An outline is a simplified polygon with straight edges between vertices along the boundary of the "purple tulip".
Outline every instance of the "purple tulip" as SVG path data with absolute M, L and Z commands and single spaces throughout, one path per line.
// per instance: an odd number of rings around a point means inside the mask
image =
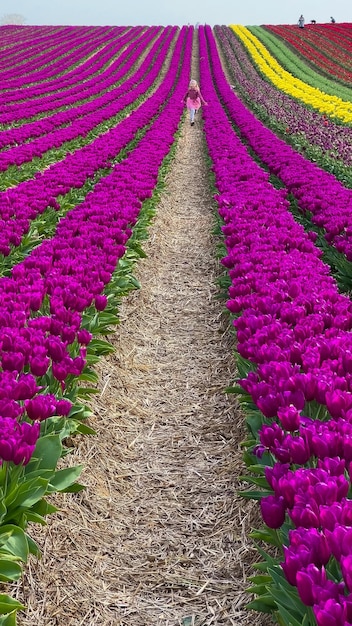
M 11 418 L 15 420 L 21 416 L 23 412 L 23 407 L 19 405 L 16 401 L 12 400 L 8 400 L 2 399 L 4 400 L 0 400 L 0 415 L 5 418 Z
M 304 465 L 309 459 L 311 454 L 308 446 L 305 441 L 302 437 L 293 437 L 289 435 L 284 443 L 286 444 L 291 458 L 291 462 L 298 465 Z M 273 450 L 273 451 L 275 455 L 275 451 Z
M 13 392 L 13 398 L 16 400 L 23 400 L 32 398 L 40 389 L 37 384 L 35 378 L 30 374 L 20 374 L 17 382 Z
M 282 443 L 284 439 L 285 435 L 284 431 L 279 427 L 279 425 L 274 422 L 269 425 L 263 425 L 260 431 L 260 440 L 262 444 L 266 447 L 270 449 L 278 443 Z
M 277 414 L 282 426 L 285 430 L 293 432 L 299 430 L 300 420 L 300 413 L 296 407 L 292 405 L 280 408 L 277 413 Z
M 289 469 L 289 464 L 284 464 L 276 463 L 273 467 L 265 466 L 264 471 L 266 479 L 270 487 L 275 491 L 276 491 L 278 484 L 279 479 L 286 475 Z
M 346 556 L 341 556 L 340 562 L 342 574 L 346 585 L 349 591 L 351 591 L 352 589 L 352 554 L 350 554 Z
M 337 560 L 340 561 L 342 555 L 347 555 L 351 553 L 352 543 L 352 529 L 349 528 L 343 525 L 335 525 L 333 530 L 326 529 L 325 532 L 329 548 Z
M 286 578 L 291 585 L 296 586 L 296 582 L 297 572 L 308 566 L 311 562 L 311 552 L 307 546 L 299 546 L 296 551 L 286 546 L 283 546 L 284 555 L 285 561 L 280 563 Z
M 284 499 L 283 497 L 279 497 L 272 495 L 261 498 L 260 504 L 263 519 L 266 525 L 271 528 L 276 529 L 281 527 L 284 522 L 285 518 L 285 513 L 286 509 Z
M 53 361 L 52 366 L 52 372 L 54 377 L 59 381 L 65 381 L 66 378 L 68 374 L 68 369 L 65 363 L 54 363 Z
M 40 425 L 38 422 L 33 424 L 30 424 L 26 422 L 22 422 L 20 426 L 21 432 L 22 437 L 24 441 L 30 445 L 34 445 L 36 442 L 40 434 Z
M 286 437 L 281 446 L 277 441 L 277 445 L 273 445 L 270 449 L 272 453 L 281 464 L 285 464 L 289 462 L 292 462 L 292 456 L 289 447 L 287 438 Z
M 21 443 L 14 451 L 12 461 L 17 465 L 21 464 L 26 466 L 30 460 L 35 448 L 35 445 L 30 445 L 25 443 Z
M 298 549 L 302 546 L 306 546 L 311 552 L 311 562 L 318 567 L 325 566 L 330 559 L 331 553 L 327 539 L 324 533 L 315 528 L 306 529 L 302 527 L 289 531 L 289 546 L 293 551 Z
M 336 419 L 342 415 L 345 411 L 351 408 L 352 403 L 350 399 L 348 394 L 338 389 L 333 390 L 335 391 L 327 391 L 325 395 L 326 405 L 332 417 Z
M 13 461 L 16 465 L 23 464 L 27 464 L 32 456 L 40 431 L 39 424 L 32 425 L 25 423 L 21 424 L 10 418 L 0 418 L 0 458 L 5 461 Z
M 87 330 L 85 329 L 81 329 L 77 334 L 77 338 L 78 342 L 82 345 L 88 345 L 90 342 L 92 338 L 92 334 Z
M 14 449 L 14 448 L 10 441 L 4 439 L 0 439 L 0 458 L 5 461 L 9 461 L 13 459 Z
M 66 359 L 65 363 L 67 363 L 69 371 L 69 373 L 75 375 L 73 376 L 79 377 L 83 370 L 85 366 L 85 360 L 82 356 L 78 356 L 73 359 Z
M 346 467 L 345 459 L 341 459 L 340 457 L 331 458 L 333 457 L 325 457 L 324 460 L 318 460 L 317 467 L 323 469 L 331 476 L 336 476 L 344 475 Z
M 27 414 L 30 419 L 34 421 L 36 420 L 41 421 L 45 420 L 54 415 L 56 411 L 55 398 L 50 394 L 46 395 L 38 395 L 31 399 L 25 401 L 25 407 Z
M 313 499 L 311 501 L 304 504 L 297 504 L 293 506 L 293 508 L 288 511 L 289 516 L 295 525 L 296 527 L 311 528 L 319 528 L 320 526 L 319 507 Z
M 297 491 L 297 486 L 296 482 L 290 474 L 286 474 L 279 478 L 276 485 L 276 493 L 284 498 L 287 508 L 291 508 L 294 506 L 295 498 Z
M 25 362 L 25 358 L 23 354 L 18 352 L 7 352 L 2 355 L 1 364 L 3 369 L 9 371 L 13 371 L 22 372 Z
M 35 292 L 31 294 L 30 299 L 30 307 L 32 311 L 39 311 L 43 301 L 44 293 Z
M 296 409 L 300 411 L 304 409 L 305 403 L 305 397 L 303 391 L 300 389 L 293 390 L 284 391 L 283 396 L 285 405 L 290 406 L 296 407 Z
M 63 399 L 56 401 L 56 415 L 64 416 L 68 416 L 72 407 L 72 403 L 69 400 Z
M 312 564 L 310 564 L 305 568 L 297 572 L 296 577 L 296 583 L 298 592 L 301 600 L 307 606 L 312 606 L 319 601 L 319 588 L 325 586 L 327 580 L 325 570 L 324 568 L 319 568 Z
M 73 343 L 76 337 L 76 331 L 74 327 L 70 326 L 66 326 L 62 328 L 61 335 L 62 340 L 68 344 L 69 344 Z
M 66 347 L 64 343 L 57 337 L 53 336 L 49 336 L 46 343 L 47 351 L 49 356 L 53 362 L 58 363 L 62 361 L 66 353 Z
M 344 611 L 342 603 L 334 599 L 330 599 L 321 603 L 313 607 L 315 617 L 317 621 L 317 626 L 348 626 L 347 622 L 343 619 L 343 615 Z
M 95 297 L 95 306 L 98 311 L 103 311 L 106 307 L 108 302 L 107 297 L 108 296 L 103 295 L 99 295 Z
M 257 406 L 264 415 L 264 416 L 269 418 L 272 417 L 276 417 L 278 409 L 282 401 L 278 395 L 270 394 L 264 397 L 258 398 L 257 402 Z
M 30 370 L 33 375 L 38 377 L 43 376 L 45 375 L 49 367 L 50 363 L 50 361 L 48 357 L 42 357 L 38 356 L 31 359 L 30 360 Z

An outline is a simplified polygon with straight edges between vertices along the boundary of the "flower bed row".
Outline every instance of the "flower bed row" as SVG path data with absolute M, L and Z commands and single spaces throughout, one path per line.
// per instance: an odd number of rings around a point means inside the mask
M 61 82 L 59 77 L 48 83 L 48 92 L 45 91 L 46 80 L 45 74 L 40 82 L 36 82 L 32 88 L 28 86 L 21 92 L 16 85 L 4 94 L 0 123 L 6 125 L 23 125 L 28 119 L 33 121 L 40 116 L 51 114 L 69 106 L 82 104 L 91 98 L 103 93 L 115 84 L 114 74 L 127 55 L 115 62 L 112 67 L 108 67 L 108 76 L 105 71 L 102 76 L 95 74 L 98 69 L 92 61 L 96 56 L 96 48 L 87 68 L 82 67 L 82 74 L 78 71 L 83 57 L 80 50 L 76 50 L 74 71 L 70 73 L 67 86 L 61 83 L 59 91 L 57 84 Z M 105 51 L 108 55 L 104 60 L 103 67 L 115 60 L 116 54 L 134 37 L 129 36 L 126 41 L 125 37 L 112 42 Z M 61 69 L 67 67 L 63 58 Z M 99 48 L 99 37 L 95 45 Z M 18 97 L 12 102 L 14 95 Z M 28 93 L 28 100 L 26 91 L 33 93 Z
M 233 30 L 243 43 L 263 74 L 275 85 L 282 91 L 294 97 L 322 113 L 348 123 L 352 122 L 352 103 L 335 95 L 329 95 L 325 85 L 325 92 L 304 82 L 283 68 L 269 52 L 259 39 L 252 34 L 249 30 L 241 26 L 232 26 Z
M 83 83 L 95 73 L 99 72 L 107 62 L 111 62 L 111 51 L 122 41 L 129 41 L 131 37 L 138 37 L 147 30 L 140 26 L 129 30 L 115 27 L 108 29 L 103 28 L 92 34 L 95 41 L 95 47 L 90 50 L 88 54 L 83 50 L 83 54 L 79 53 L 79 49 L 74 49 L 75 61 L 72 65 L 68 63 L 59 70 L 59 75 L 52 75 L 37 85 L 35 81 L 23 86 L 18 86 L 15 93 L 11 89 L 1 90 L 1 102 L 7 103 L 16 100 L 26 99 L 26 93 L 28 89 L 32 97 L 42 97 L 43 94 L 47 94 L 56 89 L 59 92 L 75 85 L 79 82 Z M 26 74 L 28 79 L 35 68 L 35 58 L 34 56 L 32 69 L 28 65 Z M 20 63 L 13 70 L 13 78 L 16 82 L 16 73 L 22 74 Z M 43 56 L 45 70 L 46 64 L 45 60 L 45 45 L 42 44 L 39 48 Z M 61 49 L 58 41 L 55 47 L 57 56 L 61 57 Z M 69 31 L 65 28 L 63 34 L 65 42 L 69 39 Z M 25 57 L 26 63 L 30 62 L 31 55 L 28 53 Z M 37 27 L 38 40 L 42 27 Z M 75 37 L 75 30 L 71 28 L 72 37 Z M 7 59 L 6 65 L 10 64 Z M 63 59 L 59 59 L 61 64 Z M 14 53 L 12 50 L 11 57 Z
M 1 28 L 3 47 L 0 53 L 0 65 L 1 73 L 5 79 L 6 76 L 13 78 L 10 71 L 19 65 L 32 60 L 36 63 L 38 61 L 42 66 L 44 59 L 43 55 L 45 46 L 50 54 L 54 48 L 60 49 L 62 45 L 69 46 L 70 42 L 74 44 L 74 33 L 64 33 L 62 28 L 52 33 L 52 29 L 31 27 L 30 29 L 19 27 L 9 29 L 5 26 Z M 83 33 L 87 37 L 89 31 L 85 29 L 80 32 L 81 37 Z M 77 44 L 80 45 L 80 37 Z M 38 37 L 34 36 L 37 31 Z
M 247 110 L 228 86 L 222 91 L 221 96 L 230 116 L 247 142 L 271 172 L 280 178 L 288 190 L 297 199 L 300 209 L 311 214 L 312 223 L 324 229 L 326 240 L 340 252 L 346 255 L 348 261 L 352 260 L 352 191 L 346 188 L 332 175 L 322 170 L 294 150 L 257 120 L 251 112 Z
M 255 111 L 255 115 L 293 146 L 304 151 L 307 157 L 318 162 L 319 166 L 329 171 L 352 187 L 352 174 L 349 169 L 352 163 L 352 127 L 337 124 L 332 120 L 309 108 L 294 98 L 282 92 L 261 76 L 251 62 L 242 45 L 235 36 L 232 30 L 227 27 L 215 27 L 214 31 L 219 41 L 236 89 L 247 106 Z
M 300 57 L 281 40 L 274 35 L 269 30 L 256 26 L 251 26 L 247 28 L 265 47 L 268 51 L 277 61 L 282 67 L 295 77 L 312 88 L 317 88 L 325 94 L 338 97 L 344 101 L 352 101 L 352 91 L 350 87 L 342 82 L 330 77 L 327 75 L 317 71 L 309 64 L 304 62 Z
M 333 37 L 334 32 L 329 25 L 321 25 L 319 29 L 316 29 L 315 25 L 307 27 L 303 33 L 301 29 L 297 34 L 297 28 L 289 25 L 279 26 L 270 25 L 265 28 L 295 48 L 299 55 L 305 57 L 309 62 L 313 62 L 321 72 L 321 70 L 339 79 L 350 82 L 352 77 L 352 69 L 351 60 L 348 48 L 352 43 L 348 43 L 344 37 Z M 344 26 L 339 24 L 339 31 L 342 35 L 344 31 Z
M 108 34 L 103 26 L 98 37 L 95 29 L 85 27 L 77 32 L 74 27 L 65 27 L 69 30 L 73 31 L 72 41 L 68 41 L 64 33 L 64 38 L 60 47 L 54 49 L 46 55 L 45 52 L 45 45 L 42 46 L 42 53 L 35 59 L 31 59 L 27 61 L 28 53 L 24 52 L 23 57 L 25 62 L 20 65 L 21 72 L 21 76 L 14 76 L 14 72 L 13 68 L 4 70 L 1 77 L 2 79 L 1 89 L 4 90 L 14 88 L 19 88 L 25 85 L 30 85 L 34 82 L 40 82 L 54 77 L 56 80 L 59 74 L 65 74 L 69 69 L 73 69 L 77 61 L 77 54 L 81 60 L 84 56 L 88 57 L 95 51 L 98 41 L 104 42 L 114 37 L 114 33 L 108 32 Z M 118 28 L 116 34 L 122 31 Z
M 103 92 L 103 87 L 108 88 L 109 84 L 101 86 L 100 80 L 108 78 L 124 61 L 126 57 L 124 46 L 129 45 L 131 41 L 137 42 L 144 35 L 151 34 L 155 29 L 151 28 L 149 33 L 140 27 L 114 37 L 112 41 L 107 37 L 100 40 L 97 36 L 96 48 L 89 58 L 81 57 L 77 49 L 76 54 L 76 64 L 73 70 L 64 76 L 60 76 L 56 78 L 24 87 L 23 89 L 14 87 L 0 94 L 0 102 L 4 112 L 16 112 L 13 103 L 18 106 L 23 117 L 28 117 L 27 107 L 31 105 L 32 101 L 39 99 L 42 104 L 47 103 L 55 104 L 55 108 L 66 105 L 65 101 L 61 102 L 63 96 L 75 96 L 78 102 L 88 95 Z M 22 119 L 17 115 L 16 120 Z M 53 97 L 57 95 L 57 100 Z
M 5 132 L 0 134 L 0 144 L 2 139 L 7 143 L 10 135 L 15 136 L 21 144 L 0 153 L 0 171 L 4 171 L 11 165 L 19 166 L 35 157 L 40 157 L 47 151 L 61 147 L 64 143 L 72 141 L 78 137 L 84 137 L 96 127 L 117 115 L 120 111 L 134 100 L 134 91 L 139 82 L 150 75 L 148 63 L 143 62 L 134 73 L 130 74 L 131 70 L 136 63 L 145 47 L 149 45 L 154 38 L 152 29 L 150 29 L 150 36 L 138 42 L 133 41 L 125 51 L 127 62 L 109 79 L 102 81 L 99 91 L 109 87 L 108 92 L 80 106 L 76 106 L 75 98 L 67 97 L 67 103 L 73 109 L 51 116 L 47 119 Z M 164 58 L 167 53 L 167 38 L 168 32 L 166 28 L 152 47 L 152 54 L 148 55 L 149 64 L 156 63 L 160 48 L 164 48 Z M 28 137 L 28 126 L 31 133 L 40 130 L 40 137 L 24 144 L 22 139 Z M 149 78 L 145 88 L 148 89 L 151 82 Z M 64 119 L 67 125 L 62 126 Z M 159 57 L 159 64 L 163 59 Z
M 37 27 L 31 26 L 24 27 L 17 25 L 3 25 L 1 29 L 2 39 L 2 48 L 0 51 L 0 63 L 2 68 L 6 62 L 11 65 L 12 58 L 16 64 L 16 57 L 24 54 L 25 49 L 28 56 L 35 53 L 36 48 L 41 45 L 42 41 L 45 40 L 48 47 L 50 50 L 50 42 L 53 42 L 51 47 L 54 47 L 56 42 L 62 31 L 62 27 L 46 26 L 40 28 L 40 33 L 38 32 Z M 19 42 L 22 49 L 16 48 Z
M 143 203 L 147 203 L 157 185 L 164 159 L 172 147 L 183 108 L 182 99 L 189 80 L 193 29 L 184 27 L 178 37 L 169 70 L 143 113 L 150 123 L 147 131 L 134 150 L 103 179 L 86 198 L 82 204 L 73 209 L 61 220 L 53 239 L 45 241 L 20 264 L 14 267 L 10 277 L 0 279 L 0 353 L 1 361 L 0 384 L 0 456 L 3 460 L 0 471 L 0 485 L 2 489 L 0 524 L 0 580 L 14 580 L 20 576 L 21 561 L 25 561 L 30 551 L 36 552 L 36 546 L 26 533 L 28 522 L 41 520 L 54 509 L 47 504 L 44 495 L 53 492 L 82 488 L 74 483 L 81 468 L 57 471 L 56 464 L 63 452 L 63 440 L 68 433 L 90 431 L 79 420 L 85 409 L 76 401 L 91 391 L 81 387 L 82 382 L 96 379 L 88 367 L 100 353 L 110 349 L 109 344 L 92 338 L 93 334 L 106 333 L 109 325 L 118 321 L 111 308 L 133 282 L 127 272 L 126 245 L 130 242 L 131 257 L 138 257 L 139 249 L 133 233 L 140 231 L 139 220 Z M 15 624 L 15 613 L 23 607 L 14 600 L 0 594 L 0 624 Z M 16 566 L 10 571 L 10 561 Z M 40 423 L 41 436 L 37 440 Z
M 211 106 L 204 110 L 206 140 L 213 164 L 219 212 L 224 222 L 223 230 L 227 252 L 222 264 L 228 269 L 230 281 L 228 308 L 234 316 L 243 407 L 247 408 L 250 433 L 246 456 L 254 476 L 247 478 L 260 488 L 248 494 L 261 500 L 261 509 L 267 526 L 255 533 L 256 538 L 273 543 L 280 552 L 272 557 L 258 546 L 264 561 L 257 566 L 263 571 L 254 577 L 252 590 L 258 598 L 250 606 L 261 611 L 272 612 L 280 624 L 309 624 L 345 626 L 351 622 L 351 550 L 349 541 L 351 518 L 350 446 L 352 302 L 340 294 L 327 266 L 320 259 L 321 253 L 289 213 L 286 191 L 274 189 L 268 182 L 268 174 L 258 167 L 233 131 L 219 99 L 230 89 L 223 74 L 211 28 L 200 28 L 201 83 Z
M 161 87 L 156 92 L 116 126 L 110 128 L 108 132 L 98 136 L 94 141 L 73 153 L 68 155 L 61 161 L 54 164 L 42 173 L 37 173 L 34 179 L 27 181 L 0 194 L 0 214 L 2 221 L 2 227 L 0 235 L 0 253 L 6 256 L 10 254 L 12 246 L 18 246 L 24 234 L 29 230 L 31 221 L 49 206 L 59 208 L 56 197 L 67 193 L 72 187 L 80 188 L 88 177 L 92 177 L 98 169 L 110 166 L 111 160 L 149 124 L 152 115 L 157 115 L 160 107 L 160 91 Z M 157 41 L 139 70 L 138 77 L 131 77 L 131 89 L 110 105 L 110 115 L 116 114 L 129 104 L 136 104 L 137 98 L 145 98 L 146 93 L 158 76 L 168 51 L 168 46 L 176 33 L 173 28 L 166 36 L 161 53 L 157 57 L 159 43 Z M 133 88 L 134 81 L 137 80 L 137 85 Z

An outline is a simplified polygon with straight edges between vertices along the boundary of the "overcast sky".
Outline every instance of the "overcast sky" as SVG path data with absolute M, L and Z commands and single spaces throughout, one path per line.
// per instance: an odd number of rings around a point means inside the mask
M 338 22 L 352 22 L 352 0 L 291 0 L 287 2 L 283 0 L 0 0 L 0 21 L 5 15 L 17 13 L 23 16 L 26 24 L 117 25 L 178 25 L 191 24 L 228 25 L 232 23 L 247 25 L 276 24 L 289 24 L 296 23 L 300 14 L 304 15 L 307 23 L 312 19 L 322 22 L 329 22 L 332 15 Z

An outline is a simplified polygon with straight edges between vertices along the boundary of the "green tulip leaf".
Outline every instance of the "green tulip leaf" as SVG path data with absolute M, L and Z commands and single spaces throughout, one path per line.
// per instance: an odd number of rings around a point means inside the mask
M 77 388 L 77 397 L 81 397 L 83 398 L 91 395 L 95 395 L 100 393 L 100 390 L 96 388 L 87 387 Z
M 7 503 L 7 497 L 4 501 L 8 504 L 8 516 L 11 517 L 16 509 L 22 509 L 29 508 L 39 501 L 47 490 L 48 481 L 38 477 L 20 485 L 16 491 L 15 497 L 11 499 L 11 503 Z
M 110 343 L 106 341 L 99 339 L 92 339 L 88 347 L 88 351 L 98 355 L 104 355 L 109 354 L 115 352 L 115 347 Z M 116 316 L 111 316 L 109 317 L 114 318 L 119 319 Z
M 39 548 L 35 541 L 28 535 L 26 535 L 28 544 L 29 551 L 30 553 L 38 558 L 41 556 L 41 553 Z
M 15 561 L 11 559 L 0 558 L 0 581 L 5 582 L 18 580 L 21 576 L 22 570 L 21 566 Z
M 99 379 L 98 375 L 94 372 L 88 371 L 83 371 L 83 372 L 78 378 L 79 381 L 82 382 L 88 382 L 92 384 L 96 384 L 99 380 Z
M 0 626 L 16 626 L 17 622 L 16 617 L 17 610 L 12 612 L 6 615 L 0 616 Z
M 97 434 L 95 430 L 85 424 L 79 424 L 77 427 L 77 432 L 81 433 L 82 434 L 95 435 Z
M 271 583 L 272 579 L 271 576 L 267 575 L 254 575 L 249 577 L 249 580 L 254 583 L 257 584 L 261 585 L 262 584 L 267 584 Z
M 246 608 L 260 612 L 266 613 L 270 613 L 274 612 L 277 608 L 276 604 L 270 595 L 266 596 L 261 596 L 260 599 L 256 599 L 247 604 L 246 603 Z
M 261 500 L 262 498 L 273 494 L 273 492 L 271 491 L 266 490 L 264 491 L 248 490 L 246 491 L 240 491 L 241 496 L 248 499 Z
M 264 469 L 263 465 L 259 464 L 249 465 L 248 470 L 252 473 L 262 475 L 264 474 Z
M 98 360 L 100 360 L 98 356 L 94 354 L 87 353 L 86 360 L 87 365 L 94 365 L 100 361 Z
M 47 502 L 45 498 L 41 498 L 31 509 L 31 511 L 36 513 L 42 516 L 46 516 L 54 513 L 58 511 L 57 507 Z
M 254 596 L 264 596 L 268 594 L 268 589 L 267 584 L 262 584 L 264 585 L 253 585 L 245 590 L 249 593 L 256 595 Z M 259 599 L 261 598 L 256 598 Z
M 268 490 L 269 486 L 269 485 L 266 478 L 262 476 L 255 477 L 249 476 L 239 476 L 239 480 L 253 484 L 263 488 L 264 489 Z M 274 493 L 272 489 L 270 493 Z
M 1 615 L 24 609 L 26 607 L 16 600 L 5 594 L 0 594 L 0 613 Z M 2 622 L 0 621 L 1 626 L 2 626 Z
M 47 523 L 44 517 L 38 514 L 31 511 L 27 511 L 29 512 L 26 512 L 26 519 L 27 523 L 30 522 L 39 524 L 43 526 L 45 526 Z
M 1 549 L 4 549 L 22 561 L 26 563 L 29 553 L 29 549 L 27 540 L 26 535 L 22 529 L 17 526 L 8 524 L 10 525 L 0 526 L 0 543 Z
M 44 469 L 55 469 L 58 461 L 62 454 L 62 445 L 60 440 L 60 436 L 55 434 L 51 434 L 42 436 L 38 439 L 35 450 L 33 456 L 34 458 L 39 459 L 39 468 Z
M 277 608 L 280 615 L 281 615 L 283 619 L 283 623 L 287 626 L 302 626 L 302 619 L 299 620 L 292 616 L 291 612 L 281 605 Z
M 80 475 L 84 466 L 76 466 L 74 467 L 67 468 L 57 471 L 50 480 L 48 488 L 49 492 L 59 491 L 64 491 L 74 483 Z
M 60 491 L 62 493 L 77 493 L 86 489 L 86 486 L 76 482 L 72 485 Z

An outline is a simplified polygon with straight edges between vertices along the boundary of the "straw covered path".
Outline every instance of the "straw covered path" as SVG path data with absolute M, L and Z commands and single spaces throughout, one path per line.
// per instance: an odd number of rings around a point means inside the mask
M 244 436 L 243 419 L 238 413 L 234 398 L 225 395 L 224 390 L 234 380 L 235 368 L 231 335 L 228 331 L 221 301 L 217 300 L 216 278 L 220 270 L 216 255 L 216 242 L 213 235 L 214 214 L 201 120 L 199 115 L 193 128 L 184 120 L 175 158 L 145 249 L 147 256 L 135 270 L 143 288 L 126 299 L 120 311 L 121 323 L 112 339 L 117 351 L 99 364 L 100 392 L 93 404 L 94 417 L 90 421 L 98 435 L 75 441 L 75 451 L 67 459 L 71 465 L 82 463 L 84 468 L 81 480 L 88 487 L 83 493 L 61 495 L 55 501 L 60 508 L 44 529 L 31 527 L 31 534 L 40 544 L 43 554 L 41 561 L 31 560 L 17 594 L 28 608 L 19 618 L 20 626 L 145 626 L 259 625 L 264 623 L 264 617 L 245 611 L 247 576 L 255 556 L 247 539 L 254 508 L 238 497 L 239 476 L 243 470 L 239 445 Z

